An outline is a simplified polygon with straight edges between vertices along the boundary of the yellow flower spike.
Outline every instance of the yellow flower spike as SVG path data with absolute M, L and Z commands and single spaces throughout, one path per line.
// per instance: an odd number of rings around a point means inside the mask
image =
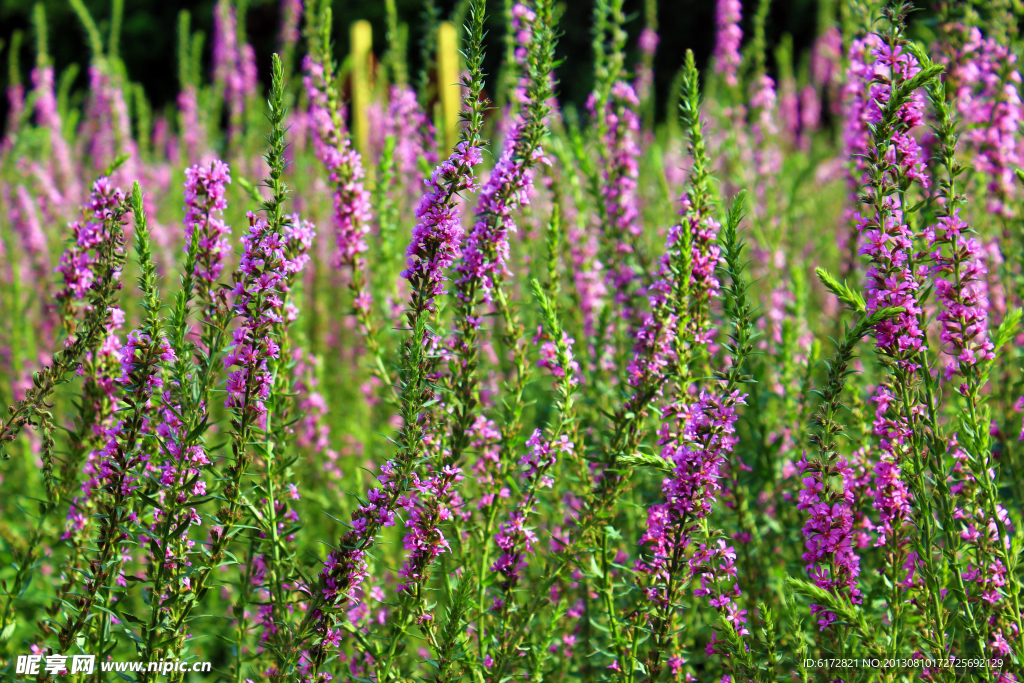
M 372 90 L 371 77 L 372 27 L 368 21 L 362 20 L 352 23 L 350 30 L 351 58 L 351 91 L 352 129 L 354 144 L 359 153 L 365 157 L 368 148 L 369 126 L 367 109 L 370 103 Z
M 455 27 L 451 22 L 442 22 L 439 26 L 437 63 L 438 85 L 445 145 L 446 150 L 453 148 L 457 139 L 457 129 L 461 100 L 461 86 L 459 82 L 459 56 L 457 35 Z

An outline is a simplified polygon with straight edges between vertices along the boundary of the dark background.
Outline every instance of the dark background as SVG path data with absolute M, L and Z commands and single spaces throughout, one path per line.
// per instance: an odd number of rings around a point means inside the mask
M 205 32 L 204 58 L 207 75 L 211 48 L 214 0 L 126 0 L 120 52 L 131 80 L 142 83 L 156 111 L 173 103 L 178 89 L 176 45 L 178 13 L 182 8 L 191 11 L 193 29 Z M 700 68 L 706 66 L 714 45 L 715 0 L 661 0 L 659 4 L 659 31 L 661 39 L 655 61 L 656 97 L 663 102 L 687 48 L 694 50 Z M 564 60 L 558 71 L 560 100 L 582 105 L 591 89 L 592 82 L 590 22 L 593 0 L 563 0 L 557 58 Z M 73 61 L 82 66 L 74 87 L 81 91 L 87 84 L 84 70 L 90 58 L 83 28 L 66 0 L 44 0 L 49 27 L 49 47 L 58 73 Z M 787 33 L 792 35 L 796 54 L 808 48 L 815 37 L 818 11 L 817 0 L 774 0 L 766 27 L 769 50 Z M 27 89 L 36 54 L 30 20 L 34 0 L 0 0 L 0 38 L 5 42 L 0 57 L 0 84 L 7 88 L 10 36 L 18 28 L 25 32 L 20 55 L 20 76 Z M 278 0 L 251 0 L 246 17 L 246 34 L 256 51 L 261 80 L 267 80 L 271 53 L 277 48 L 280 12 Z M 358 19 L 368 19 L 374 27 L 374 51 L 379 57 L 385 48 L 385 13 L 383 0 L 334 0 L 336 58 L 348 51 L 348 24 Z M 502 0 L 488 0 L 488 41 L 487 74 L 497 74 L 502 52 Z M 421 0 L 397 0 L 401 21 L 408 23 L 410 74 L 415 75 L 419 68 L 418 48 Z M 644 25 L 643 0 L 626 0 L 628 41 L 627 69 L 637 62 L 636 39 Z M 111 9 L 109 0 L 84 0 L 86 5 L 106 36 Z M 744 3 L 743 36 L 749 37 L 751 16 L 756 9 L 756 0 L 748 0 Z M 450 15 L 456 0 L 439 0 L 444 19 Z M 3 96 L 0 117 L 5 120 L 8 103 Z

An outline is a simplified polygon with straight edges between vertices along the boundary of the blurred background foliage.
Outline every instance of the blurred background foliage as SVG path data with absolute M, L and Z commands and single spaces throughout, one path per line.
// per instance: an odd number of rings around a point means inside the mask
M 173 106 L 178 91 L 176 46 L 178 13 L 184 9 L 191 13 L 192 30 L 205 33 L 204 68 L 208 74 L 215 0 L 126 0 L 120 50 L 130 80 L 142 84 L 155 111 Z M 694 50 L 702 69 L 713 49 L 715 0 L 664 0 L 659 3 L 658 24 L 662 38 L 655 61 L 655 91 L 658 102 L 664 103 L 687 47 Z M 593 0 L 566 0 L 558 4 L 560 37 L 558 58 L 564 62 L 558 72 L 560 101 L 582 106 L 593 85 L 590 26 Z M 44 0 L 50 32 L 50 49 L 58 74 L 72 63 L 85 67 L 90 59 L 86 36 L 68 0 Z M 19 29 L 24 35 L 19 53 L 17 75 L 27 84 L 35 53 L 30 17 L 35 0 L 0 0 L 0 39 L 3 43 L 0 83 L 4 89 L 11 80 L 10 39 Z M 772 3 L 767 29 L 769 48 L 780 43 L 787 34 L 792 37 L 795 54 L 805 53 L 816 33 L 820 7 L 818 0 L 789 0 Z M 276 0 L 238 0 L 238 13 L 244 17 L 244 31 L 255 49 L 261 79 L 268 78 L 271 55 L 277 48 L 280 22 L 280 2 Z M 336 56 L 348 53 L 349 24 L 362 18 L 372 23 L 374 52 L 379 58 L 386 46 L 384 1 L 373 0 L 334 0 Z M 420 36 L 422 0 L 396 0 L 400 18 L 408 28 L 410 74 L 420 70 L 418 43 Z M 503 0 L 490 0 L 487 73 L 497 75 L 503 51 Z M 626 0 L 627 28 L 630 35 L 627 65 L 638 61 L 636 40 L 644 25 L 644 0 Z M 112 13 L 110 0 L 83 0 L 105 36 Z M 438 0 L 443 18 L 458 18 L 458 0 Z M 77 74 L 73 90 L 80 98 L 87 85 L 84 69 Z M 744 30 L 751 21 L 756 3 L 748 0 L 744 3 Z M 3 98 L 0 117 L 6 119 L 7 101 Z M 665 107 L 658 106 L 659 117 L 665 116 Z

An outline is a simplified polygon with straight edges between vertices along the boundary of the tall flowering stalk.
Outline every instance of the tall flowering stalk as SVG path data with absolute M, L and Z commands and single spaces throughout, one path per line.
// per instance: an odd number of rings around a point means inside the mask
M 65 138 L 63 120 L 60 113 L 55 92 L 55 73 L 47 50 L 47 29 L 44 5 L 40 3 L 34 7 L 33 16 L 34 29 L 37 34 L 37 63 L 32 72 L 35 120 L 37 125 L 48 131 L 50 159 L 61 192 L 62 208 L 67 208 L 80 199 L 80 183 L 74 169 L 71 147 Z
M 527 525 L 536 505 L 538 495 L 543 488 L 552 488 L 555 479 L 549 475 L 561 456 L 573 457 L 578 438 L 574 399 L 579 383 L 577 375 L 578 367 L 572 353 L 572 340 L 563 330 L 556 305 L 536 280 L 532 280 L 531 287 L 543 317 L 543 326 L 554 347 L 552 371 L 555 376 L 556 416 L 544 430 L 536 430 L 526 442 L 527 452 L 520 460 L 520 486 L 523 492 L 493 538 L 500 554 L 489 569 L 494 575 L 498 590 L 489 609 L 493 615 L 492 633 L 480 633 L 480 643 L 495 640 L 493 653 L 484 648 L 479 651 L 482 659 L 493 662 L 489 667 L 499 676 L 515 665 L 517 640 L 508 637 L 508 628 L 518 606 L 517 592 L 529 555 L 533 554 L 538 539 L 534 531 Z
M 645 26 L 638 39 L 638 45 L 641 55 L 641 61 L 635 65 L 634 70 L 635 74 L 633 88 L 642 104 L 644 115 L 644 123 L 646 128 L 651 128 L 653 124 L 652 118 L 654 111 L 654 60 L 660 40 L 660 36 L 658 32 L 658 5 L 657 0 L 645 0 Z
M 56 427 L 50 403 L 57 387 L 71 380 L 70 373 L 78 367 L 84 356 L 96 353 L 109 337 L 113 313 L 119 300 L 124 259 L 123 221 L 127 211 L 124 195 L 104 177 L 95 182 L 89 202 L 82 210 L 86 221 L 71 224 L 76 238 L 62 256 L 65 286 L 57 296 L 68 337 L 61 348 L 53 352 L 51 363 L 33 374 L 33 386 L 27 390 L 23 399 L 9 408 L 9 417 L 0 424 L 0 452 L 5 460 L 9 458 L 6 448 L 26 426 L 39 430 L 44 436 L 42 471 L 47 499 L 41 509 L 39 523 L 21 555 L 17 559 L 18 570 L 9 582 L 0 619 L 0 630 L 9 626 L 15 599 L 23 589 L 41 549 L 40 545 L 46 531 L 43 523 L 74 493 L 93 426 L 93 402 L 89 396 L 82 403 L 82 420 L 59 471 L 55 472 L 52 434 Z M 70 516 L 76 508 L 72 501 Z
M 900 313 L 898 309 L 882 308 L 869 313 L 863 311 L 857 323 L 848 329 L 829 364 L 824 387 L 820 391 L 821 401 L 811 420 L 812 432 L 808 440 L 818 451 L 812 456 L 804 456 L 797 466 L 802 476 L 802 488 L 799 493 L 798 508 L 807 514 L 802 531 L 805 551 L 802 555 L 811 583 L 791 578 L 787 580 L 811 599 L 810 611 L 821 633 L 825 631 L 836 654 L 852 653 L 848 640 L 849 631 L 857 633 L 863 647 L 876 656 L 885 655 L 873 632 L 868 628 L 860 606 L 864 599 L 859 587 L 860 559 L 854 548 L 855 477 L 850 461 L 839 453 L 838 440 L 844 433 L 844 427 L 838 420 L 847 379 L 854 371 L 850 369 L 857 344 L 886 317 Z
M 9 78 L 5 93 L 8 101 L 9 109 L 7 116 L 7 127 L 0 142 L 0 157 L 6 158 L 14 147 L 25 110 L 25 89 L 20 77 L 19 56 L 23 35 L 22 31 L 15 31 L 12 36 L 11 47 L 9 53 Z
M 914 376 L 922 367 L 919 355 L 924 351 L 924 335 L 919 318 L 921 311 L 918 300 L 921 272 L 915 263 L 914 236 L 904 214 L 911 182 L 919 179 L 927 188 L 920 148 L 910 129 L 922 122 L 923 100 L 918 89 L 933 79 L 942 67 L 920 68 L 918 61 L 908 50 L 902 35 L 902 8 L 887 11 L 891 27 L 870 54 L 876 59 L 874 77 L 868 85 L 870 102 L 867 114 L 872 133 L 867 159 L 865 195 L 870 214 L 857 216 L 857 227 L 864 237 L 861 252 L 872 260 L 867 273 L 866 309 L 869 314 L 883 308 L 900 308 L 902 312 L 885 318 L 875 326 L 876 351 L 890 366 L 891 376 L 878 390 L 875 432 L 880 438 L 883 455 L 875 469 L 877 480 L 875 506 L 881 523 L 880 544 L 886 545 L 891 571 L 897 573 L 905 560 L 907 527 L 911 509 L 905 497 L 901 472 L 906 458 L 919 459 L 920 432 Z M 902 602 L 896 592 L 898 581 L 894 575 L 890 607 L 898 616 Z
M 202 40 L 191 35 L 191 16 L 187 10 L 182 10 L 179 15 L 178 32 L 178 78 L 180 89 L 176 100 L 180 135 L 180 144 L 186 159 L 195 164 L 208 161 L 209 152 L 207 125 L 201 109 L 199 84 L 200 74 L 196 73 L 197 51 L 202 48 Z
M 227 106 L 230 125 L 228 131 L 228 141 L 236 144 L 241 131 L 242 119 L 245 109 L 247 91 L 245 60 L 245 48 L 252 49 L 245 45 L 240 47 L 238 43 L 239 32 L 237 20 L 237 12 L 230 0 L 218 0 L 214 10 L 213 54 L 213 81 Z
M 1014 218 L 1014 168 L 1020 165 L 1020 147 L 1018 130 L 1021 122 L 1020 73 L 1016 67 L 1017 55 L 991 37 L 984 37 L 977 26 L 968 28 L 967 40 L 950 65 L 951 79 L 956 83 L 954 104 L 964 127 L 963 137 L 965 150 L 973 156 L 975 170 L 986 175 L 988 195 L 987 209 L 1006 218 Z
M 198 249 L 194 261 L 194 272 L 189 274 L 195 281 L 196 295 L 204 309 L 204 321 L 213 321 L 216 310 L 223 308 L 222 298 L 216 286 L 223 270 L 224 258 L 229 248 L 230 227 L 224 222 L 223 213 L 227 208 L 226 187 L 231 181 L 230 170 L 227 164 L 218 159 L 205 163 L 191 166 L 185 170 L 184 196 L 185 206 L 184 221 L 187 253 L 195 239 Z M 214 329 L 210 327 L 202 333 L 208 349 L 210 340 L 206 338 Z
M 732 362 L 726 371 L 716 373 L 716 386 L 703 390 L 695 397 L 689 394 L 685 364 L 692 356 L 683 344 L 673 347 L 680 350 L 677 394 L 662 407 L 658 441 L 661 462 L 673 472 L 661 485 L 667 501 L 650 507 L 641 544 L 647 545 L 648 558 L 637 564 L 647 602 L 643 607 L 652 635 L 643 664 L 653 682 L 667 664 L 675 670 L 678 657 L 677 622 L 683 591 L 697 577 L 702 585 L 693 591 L 696 596 L 710 596 L 708 604 L 726 616 L 732 638 L 746 635 L 743 623 L 747 620 L 738 607 L 739 590 L 721 586 L 724 577 L 729 584 L 735 582 L 734 553 L 722 540 L 712 543 L 707 521 L 723 485 L 735 439 L 736 407 L 746 403 L 739 386 L 746 379 L 741 368 L 753 349 L 750 313 L 740 259 L 742 245 L 737 236 L 744 199 L 742 193 L 733 204 L 722 240 L 725 257 L 724 269 L 732 279 L 726 291 L 726 311 L 732 325 L 729 348 Z M 698 167 L 704 163 L 700 122 L 695 106 L 698 100 L 697 73 L 690 53 L 687 59 L 687 96 L 683 106 L 684 118 L 690 126 L 691 151 Z M 703 194 L 707 191 L 699 174 L 687 195 L 693 200 L 706 201 Z M 624 650 L 619 653 L 630 673 L 636 656 Z M 691 272 L 687 289 L 696 293 Z M 705 541 L 691 553 L 691 542 Z M 690 259 L 690 268 L 700 268 L 698 262 Z
M 853 474 L 849 461 L 839 454 L 837 440 L 844 432 L 844 427 L 836 420 L 842 405 L 841 401 L 857 343 L 884 318 L 900 311 L 883 308 L 864 315 L 846 334 L 829 365 L 826 383 L 821 393 L 822 400 L 812 419 L 814 431 L 808 440 L 818 449 L 816 457 L 802 459 L 797 466 L 803 476 L 798 508 L 809 514 L 802 530 L 807 551 L 802 555 L 809 575 L 815 585 L 851 605 L 861 605 L 862 597 L 857 581 L 860 571 L 860 561 L 853 548 Z M 817 616 L 819 629 L 824 632 L 838 619 L 837 615 L 824 606 L 811 603 L 811 616 Z M 843 638 L 838 637 L 836 642 L 843 645 Z
M 123 530 L 138 521 L 137 506 L 143 466 L 149 454 L 142 443 L 151 408 L 150 398 L 161 388 L 160 365 L 162 361 L 174 361 L 174 354 L 163 335 L 159 315 L 159 300 L 156 288 L 156 268 L 152 258 L 150 241 L 139 185 L 135 183 L 130 207 L 135 217 L 136 248 L 141 272 L 139 281 L 147 313 L 141 326 L 130 334 L 126 343 L 120 350 L 121 372 L 116 382 L 124 388 L 119 398 L 125 409 L 115 427 L 108 432 L 100 460 L 99 487 L 101 520 L 99 525 L 96 555 L 92 558 L 73 610 L 58 633 L 56 651 L 64 653 L 74 644 L 78 635 L 89 625 L 92 615 L 102 607 L 108 613 L 113 601 L 109 583 L 121 580 L 121 566 L 125 552 L 124 543 L 134 535 Z M 106 621 L 106 614 L 99 621 Z
M 612 415 L 596 480 L 587 496 L 575 525 L 566 541 L 557 545 L 556 551 L 548 556 L 544 573 L 546 580 L 537 588 L 536 597 L 518 611 L 506 638 L 509 647 L 517 647 L 541 608 L 547 592 L 569 567 L 583 547 L 594 541 L 594 535 L 606 522 L 615 502 L 628 484 L 630 468 L 642 460 L 636 451 L 646 432 L 645 423 L 654 400 L 661 396 L 671 368 L 675 367 L 675 342 L 677 329 L 687 327 L 691 280 L 691 235 L 685 228 L 670 231 L 670 244 L 662 274 L 665 284 L 652 288 L 654 308 L 637 337 L 634 347 L 634 363 L 630 364 L 629 395 Z M 695 80 L 696 70 L 692 56 L 688 55 L 688 71 Z M 494 675 L 501 676 L 505 671 L 499 670 Z
M 272 370 L 280 352 L 277 326 L 282 319 L 280 292 L 287 272 L 285 231 L 289 221 L 282 210 L 288 191 L 283 179 L 285 142 L 284 119 L 285 115 L 283 70 L 279 57 L 274 54 L 269 118 L 271 129 L 266 159 L 270 169 L 266 182 L 272 196 L 264 202 L 265 219 L 248 212 L 249 231 L 242 239 L 244 250 L 233 278 L 234 304 L 230 312 L 240 320 L 222 364 L 230 371 L 227 377 L 225 406 L 229 413 L 231 463 L 223 474 L 220 492 L 222 503 L 216 514 L 218 524 L 211 529 L 207 552 L 200 565 L 191 567 L 190 587 L 196 596 L 207 590 L 214 571 L 220 566 L 228 545 L 237 533 L 247 502 L 243 489 L 246 475 L 253 460 L 252 445 L 258 432 L 268 427 L 267 403 L 274 381 Z M 188 618 L 197 605 L 194 600 L 179 606 L 168 635 L 172 653 L 181 647 L 187 632 Z
M 731 87 L 739 86 L 738 74 L 741 63 L 740 46 L 743 35 L 740 23 L 742 16 L 742 3 L 738 0 L 716 0 L 716 37 L 714 51 L 715 71 L 723 75 L 725 82 Z
M 942 533 L 948 549 L 953 592 L 969 616 L 967 633 L 979 646 L 1003 657 L 1012 651 L 1003 633 L 1020 642 L 1021 618 L 1019 579 L 1004 570 L 1010 564 L 1013 526 L 1008 513 L 999 503 L 997 471 L 993 466 L 990 420 L 984 389 L 997 354 L 1019 324 L 1020 309 L 1008 313 L 994 336 L 990 336 L 985 262 L 978 243 L 959 213 L 966 208 L 966 197 L 958 192 L 957 178 L 965 171 L 957 158 L 958 136 L 945 83 L 935 81 L 928 90 L 938 120 L 935 129 L 939 144 L 936 192 L 941 202 L 936 222 L 925 231 L 933 252 L 940 331 L 939 338 L 946 361 L 944 377 L 955 389 L 966 409 L 959 422 L 958 431 L 944 445 L 934 444 L 929 465 L 937 475 L 934 499 L 941 526 L 927 519 L 917 553 L 926 560 L 920 564 L 929 591 L 941 586 L 944 577 L 926 550 Z M 944 613 L 937 603 L 933 610 L 934 630 L 939 634 L 947 627 Z M 969 561 L 966 570 L 956 561 L 956 550 L 964 543 L 963 559 L 968 559 L 973 544 L 974 562 Z M 916 495 L 924 488 L 915 477 Z M 945 646 L 947 636 L 943 633 L 937 639 Z M 954 531 L 956 526 L 962 528 L 958 538 Z
M 169 385 L 164 388 L 156 432 L 161 444 L 159 453 L 162 457 L 157 495 L 161 507 L 153 510 L 153 519 L 144 536 L 154 558 L 147 566 L 147 579 L 152 588 L 149 619 L 140 630 L 141 653 L 151 660 L 181 648 L 184 635 L 176 627 L 182 609 L 195 599 L 191 579 L 186 576 L 193 564 L 192 556 L 201 552 L 189 535 L 193 527 L 201 525 L 201 519 L 194 505 L 208 491 L 204 473 L 210 463 L 201 427 L 207 418 L 206 387 L 193 362 L 194 344 L 189 339 L 188 317 L 195 292 L 200 233 L 193 230 L 186 253 L 181 281 L 168 322 L 168 342 L 174 354 L 174 361 L 168 365 Z M 166 638 L 170 640 L 162 647 L 158 644 Z
M 435 150 L 431 149 L 433 128 L 432 124 L 420 106 L 415 93 L 411 88 L 394 85 L 390 90 L 388 108 L 384 124 L 384 135 L 394 137 L 395 145 L 393 157 L 398 178 L 411 178 L 416 176 L 421 157 L 432 163 L 438 162 Z M 420 189 L 411 183 L 407 193 L 412 201 L 418 201 Z
M 71 224 L 75 241 L 62 256 L 57 270 L 63 275 L 64 286 L 56 296 L 69 337 L 63 348 L 54 353 L 51 365 L 42 369 L 33 380 L 34 386 L 26 394 L 25 398 L 12 407 L 11 414 L 0 426 L 0 444 L 12 441 L 24 426 L 32 424 L 57 386 L 67 381 L 66 374 L 74 368 L 83 354 L 96 349 L 107 334 L 112 312 L 117 301 L 124 258 L 122 221 L 127 212 L 123 193 L 112 185 L 107 176 L 96 181 L 89 201 L 85 208 L 86 221 Z M 81 310 L 83 319 L 77 322 L 75 312 Z
M 336 87 L 330 37 L 332 18 L 331 9 L 326 7 L 319 24 L 320 33 L 312 42 L 312 49 L 303 62 L 303 82 L 310 104 L 310 112 L 316 133 L 314 148 L 319 159 L 327 171 L 333 190 L 335 241 L 335 263 L 338 268 L 350 269 L 349 289 L 353 300 L 353 309 L 371 353 L 372 371 L 379 380 L 390 386 L 393 380 L 385 367 L 371 308 L 373 301 L 367 276 L 367 261 L 362 255 L 368 249 L 366 238 L 372 217 L 369 191 L 364 188 L 364 172 L 361 156 L 355 149 L 344 125 L 344 112 Z
M 413 481 L 413 472 L 425 454 L 423 440 L 430 426 L 429 403 L 436 395 L 429 379 L 437 360 L 429 354 L 431 340 L 427 325 L 437 297 L 445 291 L 446 270 L 454 261 L 461 236 L 457 210 L 458 193 L 473 187 L 472 167 L 480 161 L 481 130 L 483 124 L 482 73 L 484 7 L 478 0 L 471 5 L 467 54 L 468 74 L 464 80 L 463 119 L 466 123 L 454 152 L 433 172 L 417 211 L 418 221 L 408 249 L 408 268 L 402 273 L 412 289 L 407 319 L 411 335 L 402 346 L 398 387 L 402 425 L 397 441 L 398 453 L 381 467 L 380 487 L 369 489 L 366 500 L 352 515 L 351 530 L 342 537 L 337 549 L 330 552 L 313 588 L 306 616 L 296 632 L 297 647 L 309 646 L 309 666 L 315 674 L 340 640 L 346 610 L 367 576 L 367 556 L 382 528 L 394 525 L 396 508 Z
M 592 33 L 593 39 L 595 88 L 592 94 L 594 117 L 597 127 L 597 138 L 602 138 L 606 132 L 607 113 L 614 84 L 621 79 L 624 66 L 625 47 L 628 36 L 623 27 L 625 23 L 624 5 L 623 0 L 599 0 L 594 6 Z
M 616 303 L 632 312 L 632 300 L 635 295 L 635 282 L 643 270 L 637 263 L 644 257 L 639 250 L 638 238 L 643 231 L 637 194 L 640 126 L 640 121 L 637 113 L 640 103 L 631 85 L 622 80 L 613 84 L 602 130 L 601 147 L 605 159 L 601 189 L 601 219 L 603 224 L 605 253 L 603 260 L 609 267 L 606 277 L 606 286 L 614 295 Z M 587 103 L 592 116 L 597 116 L 596 98 L 593 93 Z
M 517 231 L 514 212 L 528 203 L 533 192 L 534 167 L 539 163 L 549 163 L 540 145 L 547 133 L 547 117 L 550 112 L 554 39 L 550 3 L 545 1 L 537 4 L 529 40 L 525 69 L 528 81 L 525 110 L 510 131 L 502 154 L 481 190 L 472 228 L 462 244 L 461 259 L 457 266 L 454 352 L 458 358 L 453 379 L 456 423 L 452 433 L 450 462 L 459 462 L 468 443 L 469 434 L 478 410 L 478 340 L 482 319 L 477 308 L 493 304 L 507 328 L 503 340 L 512 351 L 516 372 L 503 430 L 503 443 L 510 446 L 518 436 L 522 407 L 522 398 L 527 372 L 522 324 L 514 313 L 503 283 L 509 273 L 508 264 L 511 234 Z

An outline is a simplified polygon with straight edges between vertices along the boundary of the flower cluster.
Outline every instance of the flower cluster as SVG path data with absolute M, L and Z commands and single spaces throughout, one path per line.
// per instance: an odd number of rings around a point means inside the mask
M 232 293 L 235 297 L 234 312 L 241 320 L 233 335 L 232 345 L 222 361 L 226 369 L 237 366 L 228 376 L 226 406 L 244 421 L 265 414 L 265 402 L 269 397 L 272 381 L 268 363 L 280 355 L 279 343 L 271 332 L 275 325 L 293 320 L 297 312 L 285 302 L 291 277 L 302 270 L 310 258 L 306 252 L 311 244 L 314 233 L 309 224 L 294 217 L 290 218 L 281 232 L 277 232 L 269 222 L 250 212 L 248 216 L 250 224 L 249 232 L 242 239 L 244 250 L 240 260 Z
M 724 396 L 703 390 L 695 402 L 671 404 L 663 409 L 658 442 L 661 447 L 661 457 L 673 466 L 672 475 L 663 479 L 662 488 L 666 501 L 648 508 L 646 529 L 640 542 L 646 546 L 650 557 L 639 565 L 646 573 L 666 576 L 670 572 L 677 572 L 697 523 L 709 515 L 721 489 L 720 472 L 735 442 L 736 406 L 745 404 L 745 397 L 736 392 Z M 648 590 L 648 598 L 655 601 L 665 599 L 657 588 Z
M 994 358 L 993 345 L 988 335 L 987 270 L 978 241 L 968 233 L 968 227 L 956 211 L 953 215 L 940 218 L 930 232 L 930 243 L 938 248 L 934 255 L 935 289 L 942 308 L 937 317 L 942 325 L 940 339 L 950 357 L 956 361 L 946 365 L 945 376 L 948 381 L 956 373 L 966 377 L 973 366 Z M 948 253 L 943 253 L 942 246 L 948 246 Z
M 198 231 L 198 250 L 194 275 L 201 283 L 202 289 L 209 298 L 210 286 L 218 280 L 223 270 L 225 255 L 230 251 L 229 238 L 232 229 L 223 221 L 223 212 L 227 208 L 226 186 L 231 183 L 230 170 L 227 164 L 218 159 L 207 163 L 191 166 L 185 170 L 184 197 L 186 252 L 194 234 Z
M 963 140 L 966 151 L 973 155 L 975 169 L 988 176 L 988 210 L 1008 218 L 1014 217 L 1014 169 L 1021 165 L 1018 132 L 1021 122 L 1020 73 L 1015 67 L 1017 55 L 991 38 L 984 38 L 978 27 L 971 27 L 967 33 L 967 39 L 950 68 L 956 83 L 955 107 L 964 124 Z
M 490 176 L 479 192 L 479 200 L 472 229 L 463 244 L 462 259 L 456 267 L 460 277 L 457 282 L 463 289 L 474 284 L 479 286 L 485 302 L 490 302 L 496 281 L 508 274 L 507 263 L 509 256 L 509 235 L 517 231 L 514 210 L 529 204 L 533 191 L 533 164 L 537 162 L 550 163 L 539 148 L 534 149 L 529 159 L 520 156 L 520 134 L 525 131 L 525 126 L 513 126 L 504 152 L 492 171 Z M 460 296 L 468 296 L 460 291 Z
M 432 165 L 437 163 L 436 153 L 430 147 L 430 142 L 433 138 L 433 124 L 421 109 L 413 89 L 393 85 L 390 92 L 388 108 L 383 125 L 384 136 L 392 136 L 395 140 L 395 153 L 396 171 L 399 177 L 410 177 L 417 174 L 421 157 Z M 408 189 L 410 194 L 419 197 L 419 188 L 412 184 Z
M 328 89 L 334 86 L 325 82 L 325 70 L 322 64 L 308 55 L 303 64 L 304 70 L 303 83 L 309 100 L 310 113 L 316 133 L 314 147 L 320 161 L 328 172 L 329 180 L 333 185 L 336 261 L 338 265 L 362 269 L 362 255 L 367 249 L 366 237 L 371 217 L 370 206 L 370 193 L 364 187 L 364 172 L 361 155 L 354 149 L 346 131 L 341 128 L 344 112 L 339 112 L 332 103 Z
M 232 121 L 230 137 L 236 139 L 240 131 L 240 118 L 244 113 L 246 101 L 256 95 L 257 79 L 255 52 L 251 44 L 238 45 L 238 37 L 239 33 L 236 9 L 228 0 L 218 0 L 214 11 L 213 60 L 213 79 L 220 87 Z
M 642 230 L 637 193 L 640 151 L 639 144 L 640 122 L 636 111 L 640 103 L 631 85 L 619 80 L 612 86 L 610 103 L 606 110 L 602 143 L 607 156 L 602 187 L 602 198 L 605 223 L 606 239 L 614 245 L 613 251 L 606 256 L 609 266 L 606 276 L 606 287 L 615 294 L 616 303 L 627 306 L 632 295 L 631 291 L 636 275 L 628 260 L 635 249 L 635 240 Z M 593 93 L 587 103 L 590 114 L 596 116 L 596 99 Z
M 444 283 L 447 279 L 445 272 L 457 259 L 464 232 L 459 221 L 458 202 L 459 192 L 475 190 L 476 185 L 471 169 L 482 161 L 482 155 L 479 147 L 461 141 L 451 156 L 433 171 L 429 179 L 424 180 L 426 189 L 416 211 L 417 224 L 413 229 L 410 243 L 407 249 L 407 266 L 401 275 L 418 291 L 422 291 L 426 308 L 430 309 L 435 298 L 445 293 Z
M 831 593 L 845 592 L 853 604 L 860 604 L 862 597 L 856 582 L 861 571 L 859 556 L 853 551 L 854 497 L 852 486 L 854 476 L 848 462 L 843 457 L 830 466 L 819 461 L 802 458 L 796 466 L 803 477 L 797 508 L 809 514 L 802 530 L 806 551 L 802 555 L 809 576 L 814 584 Z M 822 632 L 838 618 L 834 613 L 817 604 L 811 604 L 811 614 L 821 614 L 817 623 Z M 837 476 L 841 487 L 835 490 L 831 482 Z
M 740 23 L 742 16 L 742 3 L 738 0 L 716 0 L 716 38 L 714 52 L 715 68 L 716 72 L 723 74 L 727 85 L 735 87 L 738 83 L 738 70 L 741 63 L 740 48 L 743 35 Z
M 114 185 L 109 177 L 104 176 L 94 182 L 88 200 L 83 208 L 84 220 L 74 222 L 69 225 L 73 242 L 62 255 L 56 270 L 61 274 L 64 288 L 56 294 L 56 298 L 63 302 L 80 301 L 84 299 L 95 283 L 97 275 L 95 269 L 98 263 L 98 247 L 110 238 L 107 229 L 107 224 L 117 207 L 125 201 L 125 194 Z
M 424 582 L 426 570 L 441 553 L 451 551 L 449 543 L 445 537 L 441 525 L 451 521 L 461 505 L 461 501 L 453 489 L 462 479 L 461 469 L 446 464 L 439 472 L 433 474 L 423 481 L 416 480 L 410 487 L 417 495 L 406 496 L 404 506 L 408 514 L 406 525 L 408 531 L 403 540 L 406 557 L 398 576 L 405 581 L 395 589 L 399 592 L 412 592 L 415 586 Z
M 80 189 L 78 177 L 75 172 L 72 151 L 64 136 L 63 123 L 54 88 L 54 68 L 48 65 L 40 65 L 32 71 L 34 107 L 37 125 L 48 130 L 50 161 L 53 165 L 56 177 L 60 182 L 61 191 L 57 208 L 63 209 L 78 201 Z

